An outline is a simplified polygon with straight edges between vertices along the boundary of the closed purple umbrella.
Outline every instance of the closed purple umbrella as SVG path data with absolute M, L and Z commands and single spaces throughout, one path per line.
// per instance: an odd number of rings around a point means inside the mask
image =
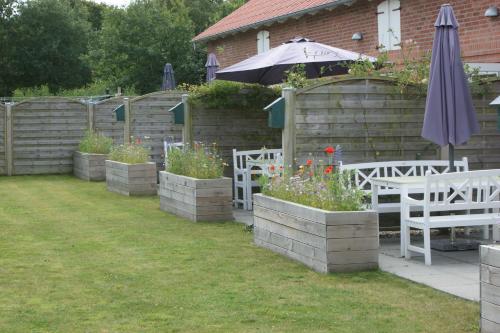
M 449 4 L 444 4 L 441 8 L 435 24 L 436 29 L 432 51 L 430 74 L 422 136 L 427 139 L 441 146 L 449 145 L 450 171 L 455 171 L 454 164 L 454 146 L 465 143 L 474 134 L 479 132 L 479 126 L 474 108 L 467 78 L 465 74 L 460 56 L 460 49 L 458 33 L 458 24 L 452 8 Z
M 220 65 L 216 58 L 216 55 L 213 53 L 209 53 L 208 56 L 205 66 L 207 70 L 206 81 L 209 82 L 213 81 L 216 77 L 216 73 L 218 70 Z
M 312 78 L 331 75 L 346 74 L 348 70 L 346 63 L 352 62 L 361 58 L 376 62 L 376 58 L 367 56 L 354 52 L 337 48 L 327 45 L 315 42 L 309 39 L 301 37 L 297 37 L 279 46 L 218 71 L 217 74 L 217 79 L 269 85 L 283 82 L 286 71 L 296 64 L 304 64 L 307 77 Z
M 168 90 L 174 90 L 176 86 L 173 67 L 170 63 L 168 63 L 164 66 L 164 70 L 162 82 L 162 89 L 163 91 Z

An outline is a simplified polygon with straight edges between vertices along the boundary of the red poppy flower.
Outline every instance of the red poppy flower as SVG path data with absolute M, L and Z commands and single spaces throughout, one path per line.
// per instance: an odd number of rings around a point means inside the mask
M 331 146 L 328 147 L 324 149 L 325 153 L 329 154 L 333 154 L 335 151 L 335 149 Z
M 269 167 L 270 171 L 275 171 L 275 167 L 276 166 L 272 165 Z
M 324 171 L 325 174 L 330 174 L 333 170 L 333 166 L 328 166 Z
M 313 161 L 310 159 L 309 158 L 306 162 L 307 165 L 310 166 L 312 165 Z

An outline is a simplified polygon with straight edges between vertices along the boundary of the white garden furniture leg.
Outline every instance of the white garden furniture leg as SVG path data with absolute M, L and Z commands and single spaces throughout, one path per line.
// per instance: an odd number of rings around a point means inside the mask
M 430 233 L 430 228 L 426 226 L 423 230 L 424 232 L 424 248 L 425 264 L 427 265 L 431 265 L 431 252 Z
M 400 225 L 401 223 L 400 230 L 400 253 L 401 257 L 405 257 L 406 247 L 406 230 L 405 232 L 406 225 L 404 221 L 405 221 L 405 213 L 404 209 L 401 209 L 400 220 Z M 403 198 L 408 196 L 408 187 L 406 186 L 402 186 L 401 191 L 401 196 L 399 197 Z

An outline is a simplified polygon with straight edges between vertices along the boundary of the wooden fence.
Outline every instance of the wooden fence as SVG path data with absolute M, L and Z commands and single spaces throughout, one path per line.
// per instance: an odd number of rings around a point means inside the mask
M 134 98 L 130 102 L 130 128 L 129 132 L 132 137 L 139 137 L 144 141 L 144 145 L 151 149 L 151 154 L 152 160 L 156 162 L 159 167 L 164 161 L 163 151 L 163 138 L 168 137 L 176 141 L 181 141 L 182 135 L 182 125 L 175 125 L 173 114 L 168 110 L 181 101 L 181 92 L 158 92 Z
M 46 98 L 26 101 L 16 104 L 12 109 L 12 143 L 12 175 L 27 174 L 68 173 L 72 171 L 72 156 L 87 127 L 87 106 L 80 102 L 62 98 Z
M 1 104 L 0 105 L 0 175 L 5 174 L 7 173 L 6 166 L 6 145 L 5 141 L 6 127 L 5 129 L 6 123 L 6 113 L 5 106 Z
M 294 111 L 296 132 L 294 152 L 300 164 L 311 156 L 324 157 L 323 149 L 329 145 L 341 145 L 344 151 L 343 157 L 344 163 L 396 160 L 437 159 L 446 158 L 445 154 L 446 150 L 422 138 L 421 134 L 425 105 L 425 96 L 409 93 L 401 94 L 391 79 L 340 79 L 297 91 Z M 466 145 L 456 147 L 457 158 L 467 155 L 472 169 L 500 168 L 500 132 L 496 131 L 497 121 L 496 110 L 487 105 L 500 93 L 500 81 L 489 85 L 489 93 L 484 96 L 475 97 L 474 102 L 481 127 L 481 134 L 473 136 Z
M 159 165 L 163 163 L 162 149 L 164 137 L 172 137 L 180 141 L 182 125 L 174 125 L 172 113 L 167 110 L 180 101 L 181 92 L 158 92 L 134 98 L 118 97 L 95 103 L 87 104 L 73 99 L 58 97 L 47 97 L 31 99 L 14 104 L 0 105 L 0 175 L 49 174 L 68 173 L 72 172 L 73 166 L 72 156 L 87 129 L 93 129 L 112 138 L 115 144 L 122 144 L 129 141 L 131 137 L 139 137 L 151 150 L 152 159 Z M 114 110 L 124 103 L 126 107 L 125 121 L 117 121 Z
M 232 149 L 243 150 L 248 150 L 261 149 L 262 147 L 273 148 L 281 148 L 281 131 L 276 129 L 272 129 L 267 126 L 267 112 L 260 110 L 255 111 L 238 109 L 205 109 L 201 107 L 192 107 L 191 110 L 193 139 L 209 145 L 215 143 L 220 151 L 223 159 L 231 166 L 226 169 L 228 175 L 232 173 Z
M 190 107 L 189 116 L 184 127 L 174 124 L 173 114 L 167 110 L 181 100 L 181 92 L 158 92 L 134 98 L 118 97 L 94 104 L 88 104 L 65 98 L 42 98 L 29 100 L 14 104 L 0 105 L 0 174 L 15 174 L 67 173 L 72 171 L 72 155 L 87 128 L 91 128 L 112 138 L 117 145 L 128 141 L 131 137 L 140 137 L 151 150 L 152 159 L 159 165 L 163 163 L 162 147 L 165 136 L 180 142 L 183 129 L 192 139 L 210 144 L 216 142 L 222 151 L 222 156 L 227 162 L 231 162 L 231 149 L 245 150 L 258 149 L 264 146 L 274 148 L 285 145 L 287 164 L 295 158 L 301 163 L 311 156 L 324 157 L 323 149 L 329 145 L 342 145 L 344 152 L 343 159 L 345 163 L 365 161 L 429 159 L 445 158 L 444 150 L 420 137 L 424 110 L 425 97 L 413 93 L 400 94 L 393 81 L 386 79 L 352 79 L 337 79 L 298 91 L 285 90 L 286 112 L 295 116 L 286 118 L 288 127 L 283 132 L 267 127 L 267 113 L 263 111 L 208 109 L 201 107 Z M 481 133 L 475 136 L 465 145 L 456 148 L 457 157 L 468 156 L 472 169 L 500 168 L 500 133 L 497 129 L 497 113 L 487 104 L 500 93 L 500 81 L 490 85 L 489 93 L 474 99 L 481 126 Z M 125 104 L 125 121 L 117 121 L 113 109 Z

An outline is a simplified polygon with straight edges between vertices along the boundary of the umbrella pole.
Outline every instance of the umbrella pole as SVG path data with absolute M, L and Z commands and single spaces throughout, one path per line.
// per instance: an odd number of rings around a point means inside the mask
M 450 144 L 449 145 L 449 172 L 454 172 L 456 171 L 455 166 L 455 159 L 454 154 L 455 150 L 454 149 L 454 145 Z

